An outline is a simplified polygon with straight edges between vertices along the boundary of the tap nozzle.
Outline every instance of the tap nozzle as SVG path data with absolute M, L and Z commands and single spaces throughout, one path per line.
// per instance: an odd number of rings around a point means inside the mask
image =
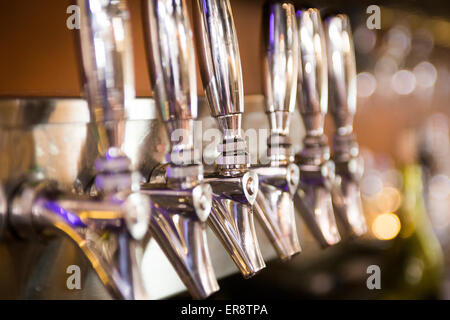
M 298 32 L 299 37 L 301 61 L 298 70 L 298 85 L 297 96 L 299 109 L 306 129 L 306 136 L 304 140 L 304 148 L 297 159 L 301 170 L 300 187 L 294 198 L 295 205 L 304 218 L 316 240 L 324 247 L 335 244 L 340 241 L 340 237 L 334 215 L 330 191 L 334 172 L 334 164 L 330 159 L 330 152 L 324 132 L 324 120 L 328 106 L 328 89 L 326 39 L 319 10 L 313 8 L 297 10 Z
M 332 62 L 328 67 L 330 110 L 335 124 L 336 130 L 333 141 L 333 157 L 336 167 L 336 177 L 333 189 L 333 202 L 335 210 L 349 233 L 359 236 L 368 231 L 362 207 L 359 186 L 359 182 L 363 169 L 363 164 L 359 154 L 359 148 L 353 132 L 353 121 L 356 110 L 356 66 L 352 33 L 349 17 L 344 14 L 328 15 L 325 19 L 328 60 Z
M 166 127 L 170 142 L 170 151 L 168 155 L 168 164 L 155 169 L 149 183 L 144 186 L 146 192 L 152 199 L 154 215 L 150 224 L 151 232 L 166 255 L 193 298 L 206 298 L 219 289 L 211 262 L 206 235 L 206 222 L 211 210 L 212 193 L 210 185 L 203 183 L 203 168 L 200 155 L 194 147 L 194 123 L 198 114 L 195 60 L 193 37 L 185 1 L 144 0 L 143 5 L 143 16 L 147 57 L 151 81 L 156 103 Z
M 252 276 L 265 266 L 255 233 L 252 207 L 258 192 L 258 178 L 256 174 L 249 171 L 249 160 L 246 143 L 242 133 L 242 115 L 244 111 L 244 98 L 241 63 L 237 38 L 230 4 L 229 0 L 197 0 L 197 7 L 194 11 L 196 32 L 202 81 L 210 108 L 212 116 L 217 119 L 223 135 L 223 141 L 218 147 L 220 155 L 217 161 L 217 172 L 208 176 L 206 181 L 211 184 L 213 191 L 212 212 L 208 220 L 210 226 L 221 241 L 239 269 L 245 277 Z

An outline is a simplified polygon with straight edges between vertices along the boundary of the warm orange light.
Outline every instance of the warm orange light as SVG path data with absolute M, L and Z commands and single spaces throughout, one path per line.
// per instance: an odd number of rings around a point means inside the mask
M 399 218 L 396 214 L 392 213 L 385 213 L 376 217 L 372 224 L 372 231 L 377 239 L 382 240 L 390 240 L 396 237 L 399 233 L 401 229 L 401 223 Z

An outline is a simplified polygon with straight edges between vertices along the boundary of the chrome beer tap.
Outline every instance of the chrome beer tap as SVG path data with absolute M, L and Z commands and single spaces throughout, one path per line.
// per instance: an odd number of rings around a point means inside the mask
M 57 181 L 47 179 L 38 173 L 31 174 L 22 180 L 9 197 L 8 220 L 10 230 L 20 238 L 30 240 L 61 234 L 71 239 L 82 251 L 113 298 L 124 299 L 144 298 L 146 294 L 142 291 L 139 265 L 137 254 L 141 241 L 147 232 L 150 213 L 149 198 L 139 192 L 140 175 L 130 169 L 130 161 L 120 150 L 123 133 L 121 129 L 125 115 L 125 98 L 133 94 L 131 50 L 129 45 L 128 14 L 125 1 L 79 0 L 82 25 L 77 40 L 80 51 L 83 79 L 91 116 L 98 133 L 98 147 L 99 157 L 95 164 L 96 171 L 95 184 L 91 189 L 87 184 L 79 193 L 62 191 Z
M 266 102 L 266 111 L 270 124 L 270 136 L 268 140 L 268 150 L 270 163 L 258 167 L 253 170 L 259 175 L 260 187 L 255 204 L 255 213 L 278 254 L 283 259 L 288 259 L 301 251 L 296 228 L 293 200 L 293 196 L 297 189 L 299 180 L 299 167 L 293 163 L 289 133 L 290 120 L 295 108 L 297 89 L 297 71 L 299 58 L 298 35 L 295 8 L 290 2 L 270 2 L 265 5 L 263 22 L 264 26 L 264 87 Z
M 241 126 L 244 107 L 242 72 L 237 38 L 229 0 L 197 0 L 197 7 L 194 11 L 200 66 L 203 84 L 209 104 L 212 116 L 216 118 L 223 134 L 223 140 L 218 149 L 221 154 L 217 160 L 216 172 L 206 176 L 206 181 L 211 184 L 213 195 L 212 212 L 207 222 L 220 240 L 245 278 L 250 277 L 266 266 L 261 253 L 255 231 L 252 205 L 255 201 L 258 193 L 258 175 L 249 169 L 249 160 L 246 143 L 243 137 Z
M 356 67 L 354 49 L 350 21 L 347 15 L 343 14 L 329 15 L 324 19 L 327 42 L 328 61 L 329 97 L 330 110 L 333 117 L 336 129 L 333 144 L 334 153 L 333 158 L 336 168 L 336 174 L 332 191 L 334 208 L 337 215 L 342 220 L 347 232 L 359 236 L 368 231 L 362 207 L 359 186 L 359 181 L 364 170 L 362 160 L 359 155 L 359 148 L 353 132 L 353 121 L 356 110 Z
M 340 235 L 337 227 L 333 210 L 331 194 L 331 183 L 334 172 L 334 165 L 330 158 L 330 154 L 326 136 L 324 134 L 324 121 L 328 106 L 328 87 L 326 41 L 322 22 L 319 10 L 311 8 L 297 11 L 297 17 L 299 32 L 301 60 L 298 70 L 298 93 L 297 98 L 300 111 L 306 131 L 306 136 L 304 140 L 304 148 L 296 159 L 301 171 L 299 188 L 294 197 L 295 205 L 303 217 L 313 235 L 323 248 L 340 242 Z
M 195 57 L 192 32 L 186 6 L 184 1 L 162 0 L 144 0 L 143 5 L 143 16 L 147 54 L 151 80 L 155 98 L 161 117 L 165 124 L 170 141 L 170 150 L 167 156 L 168 164 L 162 165 L 155 169 L 148 183 L 143 185 L 144 192 L 152 197 L 153 214 L 150 225 L 151 232 L 194 298 L 206 298 L 219 289 L 211 262 L 206 235 L 206 221 L 211 211 L 212 193 L 211 186 L 203 181 L 203 166 L 201 162 L 201 155 L 194 147 L 194 124 L 198 114 Z

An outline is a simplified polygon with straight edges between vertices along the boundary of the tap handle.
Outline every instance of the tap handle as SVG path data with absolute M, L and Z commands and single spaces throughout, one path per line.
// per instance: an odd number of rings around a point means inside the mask
M 302 9 L 297 11 L 297 16 L 299 31 L 301 59 L 298 76 L 298 101 L 299 107 L 305 126 L 307 136 L 323 136 L 324 119 L 327 112 L 328 102 L 328 91 L 326 42 L 323 25 L 319 10 L 314 8 L 308 9 Z
M 147 48 L 147 57 L 152 85 L 162 118 L 165 122 L 195 119 L 198 111 L 195 57 L 192 33 L 185 1 L 157 0 L 144 0 L 143 4 L 145 37 Z
M 298 33 L 296 16 L 294 5 L 286 1 L 281 2 L 269 2 L 265 4 L 263 21 L 264 25 L 264 58 L 263 62 L 264 76 L 264 90 L 266 101 L 266 112 L 269 118 L 272 134 L 288 136 L 291 115 L 294 111 L 296 102 L 299 55 Z
M 240 117 L 244 110 L 244 99 L 242 73 L 238 42 L 229 0 L 197 0 L 197 10 L 194 10 L 195 18 L 195 28 L 199 50 L 199 61 L 202 79 L 212 115 L 217 118 L 228 118 L 228 116 L 238 115 L 235 119 Z M 223 130 L 232 129 L 240 131 L 240 126 L 241 120 L 232 121 L 221 119 L 225 121 L 219 121 Z
M 330 15 L 324 19 L 327 37 L 328 57 L 329 64 L 328 67 L 330 108 L 336 127 L 337 135 L 347 135 L 352 133 L 353 129 L 353 118 L 356 111 L 356 66 L 353 39 L 349 17 L 344 14 Z
M 143 5 L 143 17 L 146 43 L 147 47 L 147 57 L 152 85 L 161 116 L 166 125 L 171 143 L 171 162 L 180 165 L 200 163 L 199 155 L 194 152 L 194 121 L 197 117 L 198 110 L 195 56 L 192 31 L 185 1 L 162 0 L 144 0 Z M 179 136 L 180 132 L 182 136 L 181 141 Z
M 77 0 L 81 14 L 81 26 L 78 39 L 82 69 L 82 79 L 90 110 L 93 120 L 98 123 L 111 122 L 116 122 L 125 118 L 125 106 L 128 100 L 134 98 L 134 76 L 132 50 L 131 33 L 129 25 L 129 14 L 126 0 Z M 117 129 L 111 129 L 113 137 L 107 142 L 114 147 L 120 147 Z

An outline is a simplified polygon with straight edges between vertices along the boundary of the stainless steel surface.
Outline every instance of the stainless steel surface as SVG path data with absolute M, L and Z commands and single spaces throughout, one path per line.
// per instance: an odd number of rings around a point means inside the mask
M 255 213 L 281 259 L 288 259 L 301 251 L 297 233 L 292 197 L 297 189 L 299 180 L 299 171 L 298 166 L 292 163 L 291 144 L 289 137 L 290 120 L 295 107 L 297 88 L 297 73 L 299 56 L 298 39 L 298 33 L 294 6 L 287 2 L 272 2 L 265 5 L 263 21 L 264 25 L 264 45 L 265 49 L 264 62 L 264 67 L 266 110 L 270 124 L 271 133 L 268 142 L 268 146 L 270 163 L 254 169 L 260 179 L 260 186 L 255 205 Z
M 258 178 L 256 174 L 248 172 L 249 162 L 247 147 L 242 135 L 242 114 L 244 110 L 244 98 L 239 50 L 230 3 L 226 0 L 199 0 L 194 11 L 194 20 L 196 24 L 197 40 L 199 47 L 199 61 L 204 87 L 211 111 L 211 115 L 217 119 L 223 135 L 223 143 L 218 146 L 220 155 L 217 161 L 217 172 L 207 175 L 206 182 L 210 183 L 213 191 L 213 198 L 212 211 L 208 221 L 210 226 L 221 241 L 237 266 L 245 277 L 251 277 L 265 267 L 264 261 L 259 246 L 255 231 L 252 207 L 258 192 Z
M 306 136 L 304 140 L 304 149 L 298 156 L 297 160 L 301 171 L 299 190 L 294 197 L 294 201 L 297 208 L 303 216 L 311 231 L 319 243 L 324 247 L 338 243 L 340 238 L 332 206 L 331 191 L 331 180 L 334 174 L 334 165 L 329 159 L 330 155 L 326 137 L 323 128 L 328 106 L 328 89 L 326 40 L 319 10 L 311 8 L 298 10 L 297 15 L 300 41 L 301 63 L 299 69 L 298 104 L 306 130 Z
M 146 194 L 151 194 L 155 214 L 150 226 L 153 235 L 193 297 L 198 298 L 206 298 L 219 289 L 212 266 L 206 236 L 206 221 L 211 211 L 212 193 L 210 184 L 200 184 L 203 179 L 203 169 L 200 156 L 194 159 L 194 124 L 198 111 L 196 85 L 194 47 L 187 9 L 184 2 L 148 0 L 143 3 L 144 27 L 146 34 L 147 53 L 150 69 L 150 77 L 161 116 L 166 125 L 171 143 L 171 148 L 167 159 L 169 164 L 154 171 L 146 190 Z M 182 139 L 179 141 L 177 134 L 181 134 Z
M 330 107 L 336 129 L 334 140 L 334 152 L 333 159 L 336 165 L 336 179 L 334 179 L 333 200 L 335 211 L 342 220 L 348 231 L 358 236 L 362 235 L 367 231 L 367 227 L 363 211 L 359 187 L 359 181 L 362 175 L 363 167 L 362 160 L 359 155 L 358 145 L 353 133 L 353 120 L 356 109 L 356 65 L 352 33 L 349 18 L 343 13 L 325 18 L 329 74 L 329 85 Z

